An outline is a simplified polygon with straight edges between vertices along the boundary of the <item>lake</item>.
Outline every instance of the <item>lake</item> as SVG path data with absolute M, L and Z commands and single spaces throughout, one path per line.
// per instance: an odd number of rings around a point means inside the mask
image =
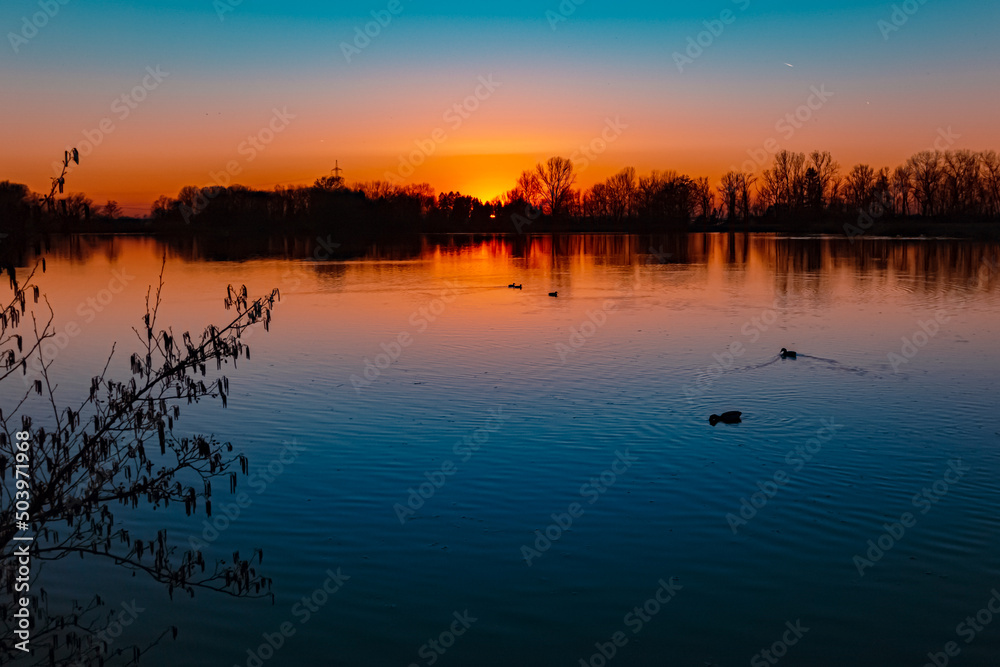
M 141 237 L 75 237 L 54 240 L 39 285 L 52 304 L 60 337 L 53 369 L 66 402 L 82 397 L 117 341 L 110 373 L 126 379 L 146 296 L 165 256 L 162 320 L 179 333 L 232 319 L 223 306 L 227 284 L 246 284 L 251 295 L 281 290 L 270 330 L 251 333 L 252 358 L 230 372 L 229 408 L 208 402 L 182 410 L 178 433 L 213 432 L 250 457 L 250 477 L 240 479 L 241 504 L 218 483 L 212 518 L 186 516 L 180 508 L 122 514 L 135 534 L 163 527 L 178 546 L 199 538 L 212 559 L 261 546 L 276 600 L 239 600 L 206 592 L 187 600 L 126 571 L 73 558 L 46 566 L 40 583 L 58 604 L 99 591 L 112 608 L 129 605 L 135 618 L 118 641 L 150 639 L 172 624 L 180 630 L 142 660 L 149 665 L 531 665 L 915 665 L 946 658 L 956 665 L 993 665 L 1000 651 L 1000 578 L 1000 425 L 997 421 L 1000 380 L 1000 247 L 962 240 L 801 238 L 761 235 L 692 234 L 678 237 L 607 235 L 496 237 L 444 236 L 362 245 L 334 238 L 176 243 Z M 743 423 L 710 425 L 709 414 L 741 410 Z M 780 359 L 780 348 L 798 351 L 797 359 Z

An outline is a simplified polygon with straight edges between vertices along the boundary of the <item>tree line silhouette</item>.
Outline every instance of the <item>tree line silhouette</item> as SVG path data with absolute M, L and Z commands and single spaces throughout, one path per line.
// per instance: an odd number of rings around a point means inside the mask
M 114 201 L 99 209 L 82 194 L 43 198 L 17 183 L 0 182 L 0 214 L 14 225 L 60 231 L 138 227 L 160 231 L 234 232 L 335 231 L 346 237 L 353 232 L 471 232 L 622 231 L 655 232 L 734 227 L 795 231 L 840 230 L 861 216 L 882 221 L 916 219 L 950 222 L 990 221 L 1000 218 L 1000 155 L 995 151 L 962 150 L 919 152 L 894 169 L 858 164 L 846 172 L 826 150 L 809 153 L 776 152 L 770 165 L 758 173 L 730 170 L 714 187 L 710 181 L 669 170 L 640 175 L 630 166 L 588 188 L 577 187 L 577 175 L 571 160 L 557 156 L 522 172 L 510 190 L 488 203 L 458 192 L 438 193 L 429 184 L 397 184 L 382 180 L 349 184 L 340 175 L 320 177 L 312 185 L 259 190 L 240 185 L 183 188 L 177 197 L 159 197 L 145 221 L 118 221 L 121 212 Z
M 251 357 L 242 335 L 253 327 L 268 329 L 278 290 L 252 300 L 244 287 L 226 289 L 227 323 L 208 326 L 200 335 L 178 334 L 159 319 L 164 267 L 157 286 L 147 292 L 145 313 L 137 319 L 129 374 L 118 380 L 109 373 L 114 347 L 87 391 L 74 402 L 57 397 L 51 342 L 56 339 L 55 314 L 34 279 L 47 268 L 44 258 L 24 270 L 21 245 L 0 236 L 0 275 L 6 273 L 12 290 L 0 302 L 0 382 L 21 383 L 0 415 L 0 586 L 9 593 L 21 575 L 21 561 L 11 546 L 19 532 L 32 532 L 32 590 L 29 601 L 34 651 L 26 664 L 136 664 L 162 641 L 177 637 L 176 627 L 159 627 L 137 643 L 107 641 L 116 613 L 96 589 L 67 606 L 57 599 L 52 606 L 40 583 L 40 566 L 72 556 L 110 563 L 159 583 L 170 595 L 209 592 L 243 598 L 270 596 L 271 581 L 260 569 L 264 555 L 261 547 L 220 557 L 220 549 L 202 551 L 157 529 L 126 524 L 131 509 L 183 509 L 186 515 L 212 515 L 212 483 L 235 492 L 240 477 L 248 474 L 248 460 L 228 443 L 174 426 L 199 401 L 216 400 L 228 406 L 228 366 Z M 657 171 L 641 177 L 630 167 L 587 189 L 577 189 L 572 161 L 557 156 L 521 174 L 511 190 L 489 204 L 455 192 L 437 194 L 426 184 L 401 186 L 379 181 L 348 186 L 341 177 L 321 177 L 312 186 L 261 191 L 241 186 L 182 189 L 177 198 L 160 197 L 145 224 L 147 229 L 243 232 L 316 228 L 348 234 L 352 231 L 531 231 L 605 229 L 685 230 L 694 225 L 736 225 L 780 221 L 792 230 L 821 219 L 848 223 L 859 218 L 923 218 L 996 220 L 1000 212 L 1000 162 L 995 152 L 921 152 L 893 171 L 859 165 L 843 176 L 830 153 L 779 153 L 760 175 L 730 171 L 714 189 L 708 179 Z M 0 182 L 0 218 L 6 231 L 87 230 L 87 223 L 117 225 L 114 206 L 97 209 L 82 195 L 64 194 L 66 169 L 76 154 L 64 154 L 64 168 L 47 196 L 34 194 L 24 185 Z M 893 254 L 873 240 L 875 255 L 932 274 L 934 261 L 971 272 L 982 271 L 981 249 L 921 245 L 919 255 Z M 0 662 L 15 659 L 14 598 L 0 601 Z M 31 493 L 22 501 L 14 477 L 27 441 L 31 441 Z M 569 256 L 569 245 L 592 241 L 592 236 L 515 237 L 513 243 L 547 243 Z M 825 257 L 816 246 L 803 255 L 785 247 L 775 258 L 779 266 L 801 261 L 818 267 Z M 673 236 L 662 256 L 686 260 L 692 237 Z M 232 238 L 214 237 L 210 243 L 178 235 L 176 242 L 232 248 Z M 729 242 L 730 261 L 749 256 L 750 236 L 745 235 L 741 249 Z M 615 242 L 645 250 L 654 246 L 620 234 Z M 49 417 L 36 422 L 29 415 L 38 405 L 39 399 Z M 14 522 L 21 511 L 31 531 Z

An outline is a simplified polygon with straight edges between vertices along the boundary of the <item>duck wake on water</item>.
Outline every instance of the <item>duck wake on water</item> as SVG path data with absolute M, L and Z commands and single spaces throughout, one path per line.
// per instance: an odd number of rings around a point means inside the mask
M 786 360 L 792 360 L 801 361 L 834 371 L 850 373 L 861 376 L 868 376 L 872 371 L 862 368 L 845 365 L 836 360 L 800 353 L 792 353 L 796 356 L 789 355 L 784 357 L 780 353 L 774 357 L 761 362 L 744 366 L 733 366 L 723 369 L 727 372 L 741 373 L 755 371 Z

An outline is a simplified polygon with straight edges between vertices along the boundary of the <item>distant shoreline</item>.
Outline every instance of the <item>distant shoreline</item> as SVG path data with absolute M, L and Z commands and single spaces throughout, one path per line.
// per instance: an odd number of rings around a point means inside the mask
M 518 231 L 511 226 L 493 225 L 480 229 L 424 229 L 416 225 L 408 229 L 379 229 L 377 225 L 364 229 L 345 229 L 336 225 L 292 224 L 265 227 L 183 225 L 143 218 L 97 219 L 72 225 L 47 225 L 21 230 L 27 239 L 44 234 L 89 234 L 93 235 L 195 237 L 255 236 L 260 237 L 288 234 L 330 233 L 346 236 L 408 237 L 415 235 L 501 235 L 515 237 L 543 234 L 621 234 L 754 233 L 802 236 L 885 238 L 937 238 L 1000 241 L 1000 221 L 953 221 L 912 217 L 878 221 L 860 233 L 852 234 L 847 231 L 853 223 L 849 220 L 828 220 L 782 223 L 766 220 L 752 220 L 748 226 L 746 222 L 706 224 L 699 222 L 665 228 L 641 224 L 616 225 L 601 221 L 567 221 L 560 223 L 542 219 L 531 228 Z

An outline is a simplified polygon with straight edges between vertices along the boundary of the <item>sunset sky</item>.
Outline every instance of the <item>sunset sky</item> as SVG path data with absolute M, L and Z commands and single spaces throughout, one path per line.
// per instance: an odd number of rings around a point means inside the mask
M 490 199 L 510 188 L 520 171 L 555 154 L 574 158 L 585 187 L 630 164 L 641 172 L 666 168 L 715 179 L 731 168 L 761 168 L 750 155 L 769 158 L 764 145 L 799 151 L 831 150 L 845 171 L 858 162 L 892 167 L 950 132 L 949 148 L 1000 149 L 1000 126 L 995 122 L 1000 81 L 1000 46 L 994 38 L 1000 10 L 995 3 L 967 0 L 908 2 L 895 6 L 881 2 L 798 3 L 758 0 L 657 3 L 539 0 L 481 4 L 376 0 L 344 2 L 241 0 L 162 0 L 136 6 L 122 0 L 5 0 L 0 8 L 1 180 L 8 179 L 42 191 L 65 147 L 80 147 L 83 163 L 67 178 L 70 192 L 83 192 L 99 203 L 114 198 L 140 215 L 159 194 L 175 196 L 182 186 L 234 182 L 258 188 L 309 184 L 339 162 L 349 182 L 396 177 Z M 803 122 L 781 121 L 798 109 Z M 703 46 L 685 53 L 699 34 Z M 675 52 L 693 58 L 678 65 Z M 357 38 L 367 25 L 374 37 Z

